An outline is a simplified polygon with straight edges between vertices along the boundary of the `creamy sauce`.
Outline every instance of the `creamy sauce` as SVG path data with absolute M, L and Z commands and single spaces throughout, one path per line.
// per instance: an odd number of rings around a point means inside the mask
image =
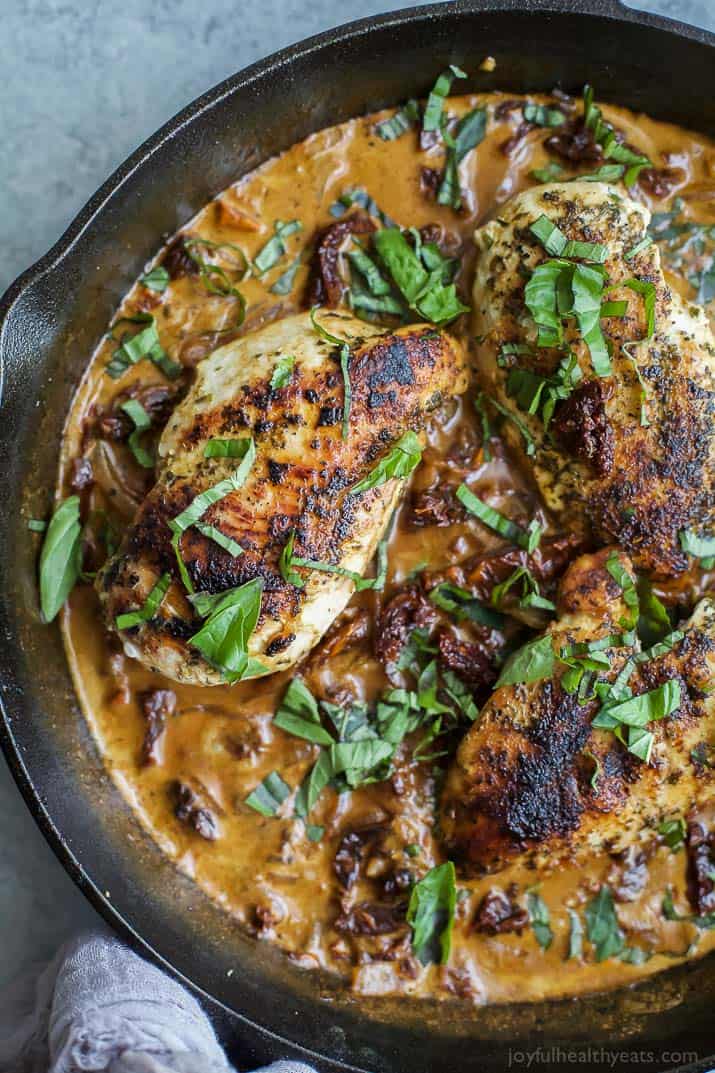
M 339 796 L 326 789 L 310 819 L 326 829 L 320 842 L 308 841 L 301 820 L 262 817 L 244 804 L 246 796 L 274 769 L 294 788 L 314 762 L 317 747 L 272 727 L 272 715 L 291 675 L 283 674 L 230 687 L 201 688 L 167 682 L 121 654 L 118 644 L 100 625 L 99 604 L 90 584 L 77 586 L 63 615 L 67 652 L 82 706 L 113 778 L 159 846 L 242 926 L 278 945 L 305 967 L 323 966 L 362 994 L 399 993 L 486 1002 L 525 1000 L 611 988 L 672 965 L 674 958 L 706 952 L 715 942 L 712 931 L 699 936 L 692 924 L 665 920 L 660 907 L 665 889 L 672 885 L 680 912 L 691 913 L 685 894 L 685 854 L 651 842 L 641 888 L 628 900 L 626 866 L 609 858 L 594 859 L 588 870 L 563 867 L 546 877 L 515 866 L 487 879 L 462 880 L 449 965 L 422 968 L 411 955 L 407 930 L 372 937 L 335 930 L 336 919 L 359 903 L 386 901 L 385 880 L 392 880 L 392 904 L 406 901 L 409 883 L 442 859 L 434 825 L 440 763 L 417 764 L 403 747 L 392 779 Z M 494 111 L 505 95 L 451 98 L 446 108 L 455 115 L 486 102 L 491 117 L 485 141 L 464 161 L 462 183 L 468 202 L 460 215 L 429 200 L 420 188 L 420 168 L 441 166 L 441 150 L 420 151 L 414 131 L 392 142 L 376 137 L 374 115 L 319 132 L 239 181 L 202 210 L 183 231 L 219 243 L 237 243 L 250 258 L 268 241 L 275 220 L 301 220 L 303 231 L 286 239 L 287 253 L 263 281 L 252 278 L 238 284 L 249 305 L 242 331 L 301 308 L 308 274 L 307 256 L 285 298 L 270 292 L 270 285 L 332 219 L 329 208 L 347 188 L 365 188 L 385 212 L 405 228 L 437 223 L 462 244 L 464 293 L 468 294 L 472 231 L 512 195 L 532 183 L 528 173 L 552 159 L 542 145 L 548 132 L 536 127 L 507 156 L 501 145 L 515 133 L 520 113 L 495 120 Z M 482 529 L 467 523 L 415 528 L 404 506 L 390 542 L 386 592 L 355 596 L 342 622 L 364 621 L 365 635 L 342 647 L 334 632 L 310 657 L 304 673 L 317 697 L 372 699 L 389 684 L 373 650 L 375 614 L 415 568 L 426 562 L 436 571 L 500 542 L 485 543 Z M 74 458 L 90 458 L 96 483 L 82 493 L 84 518 L 101 511 L 120 532 L 152 482 L 151 473 L 136 465 L 126 445 L 99 435 L 96 415 L 110 412 L 114 398 L 136 385 L 167 384 L 160 372 L 144 360 L 113 381 L 102 371 L 117 344 L 105 339 L 93 357 L 74 400 L 63 447 L 60 485 L 68 494 Z M 135 284 L 117 316 L 153 312 L 163 347 L 172 358 L 189 367 L 231 336 L 238 315 L 235 298 L 209 294 L 196 275 L 175 279 L 162 295 Z M 531 517 L 538 508 L 524 479 L 493 442 L 494 460 L 486 461 L 469 393 L 430 431 L 430 447 L 413 481 L 413 492 L 449 476 L 457 443 L 472 444 L 466 470 L 470 486 L 487 496 L 499 491 L 513 516 Z M 657 165 L 680 169 L 671 196 L 681 194 L 689 219 L 715 224 L 715 146 L 703 137 L 618 109 L 603 111 Z M 653 955 L 637 966 L 612 958 L 598 965 L 586 942 L 584 956 L 567 959 L 570 909 L 581 909 L 605 881 L 625 893 L 616 908 L 628 941 Z M 486 891 L 511 888 L 519 906 L 535 882 L 550 911 L 554 942 L 543 951 L 528 924 L 520 933 L 489 935 L 474 930 L 475 911 Z M 370 824 L 380 826 L 354 886 L 346 893 L 335 878 L 334 857 L 342 835 Z M 177 818 L 170 788 L 177 780 L 199 788 L 219 828 L 219 837 L 210 842 Z M 174 690 L 177 706 L 158 742 L 153 763 L 140 762 L 147 725 L 140 694 L 161 688 Z M 696 593 L 692 576 L 665 595 L 686 608 Z M 659 212 L 667 206 L 639 187 L 635 194 Z M 687 295 L 694 293 L 682 274 L 670 281 Z M 582 165 L 564 170 L 563 178 L 596 166 Z M 221 261 L 233 281 L 231 251 Z M 464 317 L 460 331 L 468 340 L 468 323 Z

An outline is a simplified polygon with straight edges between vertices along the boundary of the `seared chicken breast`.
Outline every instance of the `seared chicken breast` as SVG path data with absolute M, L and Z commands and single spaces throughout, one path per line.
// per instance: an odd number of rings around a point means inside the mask
M 711 535 L 715 521 L 715 341 L 704 312 L 672 292 L 664 279 L 658 246 L 647 239 L 650 211 L 601 182 L 572 182 L 539 186 L 514 197 L 496 218 L 475 233 L 479 255 L 474 286 L 474 328 L 479 343 L 478 368 L 486 392 L 521 423 L 506 422 L 506 434 L 532 472 L 547 505 L 564 528 L 602 544 L 618 542 L 641 568 L 665 578 L 683 571 L 689 562 L 679 540 L 684 529 Z M 559 346 L 548 346 L 548 331 L 539 336 L 532 309 L 543 301 L 543 316 L 558 315 L 563 297 L 547 278 L 543 294 L 526 290 L 537 266 L 571 257 L 571 263 L 590 264 L 584 243 L 605 245 L 604 280 L 597 252 L 578 297 L 582 321 L 571 315 Z M 581 330 L 589 317 L 595 315 L 595 333 L 605 336 L 598 367 Z M 540 219 L 543 228 L 541 241 L 530 229 Z M 600 302 L 628 304 L 625 313 L 617 305 L 603 306 Z M 561 232 L 548 237 L 549 223 Z M 581 245 L 563 247 L 564 239 Z
M 141 506 L 116 555 L 109 561 L 96 582 L 110 628 L 120 614 L 141 609 L 162 573 L 173 578 L 169 591 L 153 617 L 122 632 L 127 653 L 155 670 L 178 681 L 217 685 L 223 677 L 189 641 L 202 625 L 182 585 L 169 523 L 206 491 L 232 475 L 240 463 L 237 457 L 205 456 L 209 440 L 253 440 L 256 456 L 242 485 L 209 506 L 200 516 L 201 525 L 235 543 L 229 551 L 193 525 L 182 533 L 178 548 L 191 586 L 198 593 L 219 594 L 257 578 L 262 581 L 260 614 L 247 649 L 269 672 L 287 669 L 310 650 L 350 599 L 356 584 L 347 574 L 308 569 L 281 570 L 281 556 L 290 537 L 293 555 L 361 576 L 367 568 L 405 486 L 406 476 L 389 476 L 382 484 L 352 494 L 350 489 L 369 475 L 406 431 L 418 432 L 446 398 L 467 388 L 463 348 L 448 335 L 425 323 L 391 331 L 371 326 L 348 315 L 322 311 L 316 319 L 323 330 L 349 345 L 348 369 L 351 397 L 346 438 L 343 434 L 344 379 L 340 361 L 341 346 L 318 333 L 308 313 L 289 317 L 220 348 L 198 366 L 195 382 L 170 419 L 158 446 L 157 482 Z
M 505 676 L 520 679 L 498 687 L 461 743 L 446 780 L 441 809 L 441 825 L 449 851 L 467 870 L 490 873 L 517 859 L 545 870 L 567 858 L 578 861 L 600 851 L 618 851 L 643 839 L 662 819 L 691 814 L 713 800 L 713 773 L 698 753 L 715 736 L 715 600 L 703 599 L 688 622 L 655 649 L 642 654 L 630 626 L 632 612 L 624 597 L 633 565 L 624 553 L 606 549 L 576 559 L 561 581 L 556 618 L 532 652 L 529 668 L 521 654 L 522 672 Z M 630 692 L 634 698 L 648 694 L 656 720 L 634 727 L 632 740 L 627 722 L 609 730 L 608 711 L 637 723 L 638 702 L 625 706 Z M 596 679 L 585 689 L 576 687 L 573 672 L 579 656 L 595 661 Z M 545 644 L 552 653 L 565 655 L 567 662 L 544 663 Z M 645 746 L 641 734 L 654 734 L 650 747 Z

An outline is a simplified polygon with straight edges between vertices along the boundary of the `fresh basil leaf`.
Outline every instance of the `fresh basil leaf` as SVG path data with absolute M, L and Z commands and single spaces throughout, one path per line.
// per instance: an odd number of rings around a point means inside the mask
M 455 131 L 453 144 L 448 145 L 447 157 L 441 183 L 437 195 L 437 203 L 450 206 L 456 210 L 460 210 L 462 201 L 458 166 L 469 153 L 484 140 L 487 124 L 487 109 L 482 107 L 473 110 L 463 116 L 458 123 Z
M 617 551 L 612 551 L 609 556 L 606 563 L 606 569 L 610 576 L 614 579 L 621 589 L 624 603 L 629 610 L 629 615 L 627 621 L 619 623 L 627 628 L 632 628 L 638 620 L 639 610 L 639 598 L 634 579 L 623 565 Z
M 517 545 L 532 553 L 538 545 L 543 531 L 534 520 L 526 530 L 501 514 L 477 497 L 465 484 L 461 484 L 457 490 L 456 495 L 467 511 L 477 517 L 486 525 Z
M 166 268 L 161 265 L 157 265 L 144 275 L 140 277 L 140 282 L 147 288 L 158 293 L 162 293 L 167 287 L 170 281 L 169 273 Z
M 639 577 L 637 584 L 637 589 L 639 600 L 638 634 L 644 645 L 649 646 L 661 641 L 672 629 L 670 619 L 667 610 L 655 593 L 652 585 L 647 577 Z
M 150 453 L 141 445 L 140 438 L 142 432 L 150 428 L 152 421 L 150 416 L 140 402 L 135 399 L 128 399 L 120 407 L 130 418 L 135 426 L 128 440 L 128 445 L 138 464 L 144 468 L 153 468 L 154 461 Z
M 182 366 L 172 361 L 165 352 L 161 345 L 154 317 L 150 314 L 141 313 L 121 320 L 131 323 L 147 325 L 129 338 L 123 339 L 105 369 L 110 377 L 117 379 L 132 365 L 145 358 L 150 360 L 170 379 L 176 379 L 183 371 Z
M 276 364 L 270 382 L 270 387 L 272 391 L 279 390 L 287 385 L 290 381 L 293 375 L 295 360 L 294 355 L 285 355 L 280 358 Z
M 55 618 L 79 578 L 81 570 L 81 527 L 79 519 L 79 496 L 73 495 L 64 500 L 54 512 L 46 532 L 40 557 L 39 571 L 40 581 L 40 601 L 43 620 L 48 624 Z
M 344 191 L 337 202 L 330 206 L 329 213 L 335 217 L 341 217 L 353 205 L 357 204 L 370 216 L 377 220 L 381 227 L 393 228 L 398 225 L 380 208 L 368 192 L 359 188 Z
M 581 959 L 583 955 L 583 926 L 580 918 L 578 914 L 575 910 L 568 908 L 570 923 L 569 942 L 567 959 Z
M 400 230 L 396 228 L 384 228 L 375 234 L 373 241 L 376 249 L 397 287 L 408 303 L 422 318 L 437 324 L 446 323 L 469 309 L 458 300 L 454 284 L 444 285 L 441 267 L 429 273 Z
M 625 316 L 628 310 L 628 302 L 624 300 L 617 301 L 602 301 L 600 314 L 601 318 L 612 317 L 621 317 Z
M 151 620 L 157 612 L 171 583 L 171 577 L 169 573 L 164 573 L 153 587 L 141 609 L 136 611 L 121 614 L 116 617 L 115 623 L 117 630 L 125 630 Z
M 535 222 L 530 225 L 530 230 L 550 255 L 557 256 L 561 254 L 566 246 L 568 241 L 566 236 L 546 215 L 542 214 Z
M 212 438 L 206 442 L 203 453 L 205 458 L 224 457 L 244 459 L 249 449 L 249 438 L 228 439 Z
M 524 105 L 523 112 L 524 119 L 528 122 L 541 127 L 553 128 L 562 125 L 566 118 L 563 112 L 557 108 L 531 103 Z
M 302 224 L 298 219 L 287 222 L 276 220 L 274 226 L 274 235 L 261 249 L 253 260 L 254 271 L 259 275 L 263 275 L 276 265 L 286 252 L 285 239 L 291 235 L 302 230 Z
M 592 725 L 612 728 L 612 723 L 621 724 L 631 727 L 645 727 L 649 722 L 661 720 L 676 711 L 680 704 L 681 698 L 680 682 L 676 679 L 671 679 L 653 690 L 604 706 L 595 718 Z
M 544 949 L 549 949 L 553 940 L 553 934 L 550 924 L 550 915 L 548 907 L 539 894 L 530 890 L 527 894 L 527 906 L 532 929 L 539 945 Z
M 563 174 L 564 169 L 558 162 L 550 161 L 542 168 L 533 169 L 529 174 L 529 177 L 541 183 L 549 183 L 554 181 L 558 181 Z
M 553 649 L 552 635 L 548 634 L 527 643 L 511 655 L 505 664 L 495 685 L 495 689 L 511 684 L 529 683 L 542 680 L 553 676 L 556 659 Z
M 450 955 L 452 931 L 456 905 L 456 875 L 454 865 L 450 860 L 431 869 L 412 889 L 407 912 L 407 920 L 412 929 L 412 948 L 422 964 L 433 962 L 446 965 Z
M 347 256 L 350 262 L 363 277 L 372 295 L 377 297 L 388 295 L 391 290 L 391 286 L 372 259 L 354 238 L 355 249 L 348 251 Z
M 202 535 L 214 542 L 230 554 L 234 558 L 243 554 L 244 549 L 232 538 L 224 534 L 215 526 L 195 521 L 194 526 Z
M 257 578 L 224 593 L 221 599 L 214 607 L 200 630 L 189 639 L 189 644 L 196 648 L 210 664 L 220 670 L 226 680 L 231 684 L 248 677 L 254 677 L 266 672 L 267 668 L 259 661 L 248 656 L 247 648 L 249 639 L 255 628 L 260 614 L 263 583 L 263 578 Z
M 296 535 L 294 528 L 290 533 L 282 550 L 279 562 L 279 569 L 284 580 L 289 584 L 301 589 L 305 586 L 305 582 L 301 576 L 293 567 L 293 553 Z
M 404 106 L 399 109 L 390 117 L 377 124 L 375 130 L 380 138 L 387 141 L 395 140 L 412 128 L 419 118 L 419 103 L 415 100 L 410 98 Z
M 621 164 L 605 164 L 598 168 L 595 172 L 587 174 L 582 174 L 575 177 L 574 181 L 614 182 L 620 180 L 623 176 L 625 172 L 625 166 Z
M 684 529 L 678 533 L 681 548 L 687 554 L 701 560 L 715 556 L 715 537 L 703 536 L 696 533 L 692 530 Z
M 661 835 L 666 846 L 674 852 L 676 852 L 684 846 L 686 835 L 686 825 L 683 817 L 678 817 L 662 821 L 657 828 L 657 832 Z
M 600 962 L 620 954 L 624 947 L 624 940 L 615 911 L 613 896 L 609 887 L 605 884 L 600 887 L 599 893 L 587 904 L 585 911 L 587 937 L 594 947 L 596 961 Z
M 624 178 L 625 185 L 629 187 L 635 183 L 641 170 L 652 163 L 649 158 L 630 149 L 625 145 L 618 142 L 615 131 L 612 125 L 603 119 L 601 111 L 595 104 L 593 88 L 588 85 L 584 87 L 584 122 L 586 127 L 592 131 L 596 142 L 601 146 L 604 159 L 611 159 L 622 165 L 629 165 Z
M 525 303 L 538 328 L 538 346 L 549 347 L 559 347 L 563 340 L 563 329 L 559 308 L 558 295 L 564 269 L 571 270 L 567 262 L 553 260 L 544 262 L 536 267 L 526 285 L 524 293 Z
M 424 112 L 422 128 L 424 132 L 437 131 L 442 129 L 444 101 L 450 92 L 454 78 L 464 79 L 468 76 L 454 65 L 450 65 L 449 69 L 441 73 L 437 79 L 429 95 Z
M 329 746 L 333 744 L 333 738 L 322 726 L 317 702 L 301 678 L 295 677 L 291 681 L 273 718 L 274 725 L 289 733 L 320 745 Z
M 293 288 L 297 274 L 303 261 L 303 254 L 301 253 L 275 281 L 269 289 L 271 293 L 282 295 L 286 295 L 290 293 Z
M 251 793 L 245 800 L 245 804 L 266 817 L 271 817 L 275 816 L 283 803 L 287 799 L 291 792 L 290 788 L 278 773 L 274 771 L 267 775 L 264 779 Z
M 604 281 L 603 271 L 579 263 L 574 270 L 572 281 L 573 299 L 573 308 L 583 340 L 588 346 L 594 371 L 598 377 L 609 377 L 612 372 L 610 356 L 600 326 L 600 315 Z
M 208 441 L 205 448 L 205 456 L 210 444 L 223 443 L 242 444 L 240 448 L 231 448 L 228 457 L 242 457 L 241 464 L 231 475 L 194 498 L 187 508 L 168 523 L 173 533 L 182 533 L 200 519 L 210 506 L 242 487 L 255 460 L 256 454 L 255 444 L 251 436 L 237 440 L 231 441 Z M 221 448 L 218 456 L 223 456 Z M 211 454 L 206 457 L 215 457 Z M 212 451 L 217 449 L 212 446 Z
M 364 478 L 357 483 L 349 492 L 353 496 L 381 486 L 389 480 L 395 478 L 407 478 L 420 463 L 422 452 L 422 446 L 416 434 L 408 429 L 393 445 L 387 453 Z
M 429 592 L 429 599 L 438 607 L 452 615 L 459 621 L 468 620 L 496 629 L 504 628 L 504 617 L 478 601 L 469 591 L 447 582 L 440 584 Z
M 31 532 L 40 533 L 45 532 L 47 528 L 47 522 L 42 519 L 29 518 L 27 523 L 27 527 Z
M 641 252 L 653 244 L 654 240 L 649 234 L 646 234 L 637 244 L 624 253 L 624 260 L 632 260 Z

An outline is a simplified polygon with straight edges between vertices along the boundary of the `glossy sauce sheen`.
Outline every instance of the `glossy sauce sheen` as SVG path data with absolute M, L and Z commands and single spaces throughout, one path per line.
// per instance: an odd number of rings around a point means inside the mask
M 326 789 L 310 819 L 326 828 L 319 843 L 307 840 L 300 820 L 262 817 L 243 802 L 265 775 L 277 770 L 291 787 L 297 786 L 317 755 L 317 747 L 272 727 L 272 716 L 291 674 L 225 687 L 194 687 L 167 682 L 120 654 L 120 645 L 99 626 L 99 605 L 91 585 L 76 588 L 64 616 L 65 643 L 81 702 L 113 778 L 159 845 L 246 929 L 284 949 L 302 965 L 339 973 L 357 992 L 375 994 L 395 992 L 479 1003 L 534 999 L 610 988 L 671 965 L 698 935 L 690 924 L 664 921 L 661 909 L 663 891 L 673 885 L 677 908 L 690 913 L 685 894 L 685 854 L 658 845 L 648 859 L 645 885 L 633 901 L 618 900 L 618 916 L 629 942 L 658 952 L 639 967 L 612 958 L 597 965 L 586 942 L 584 957 L 567 959 L 570 907 L 582 910 L 602 882 L 623 886 L 625 865 L 609 858 L 594 859 L 588 870 L 563 868 L 548 877 L 513 868 L 482 880 L 462 880 L 449 965 L 422 968 L 411 955 L 406 933 L 373 937 L 342 934 L 333 927 L 341 909 L 375 897 L 385 876 L 401 876 L 406 886 L 443 858 L 432 830 L 439 774 L 430 763 L 415 765 L 403 746 L 394 779 L 339 796 Z M 441 167 L 441 151 L 421 152 L 414 130 L 394 141 L 383 141 L 374 134 L 374 115 L 317 133 L 238 182 L 200 212 L 183 231 L 217 242 L 234 242 L 252 257 L 272 235 L 274 220 L 300 219 L 304 229 L 287 240 L 287 254 L 262 282 L 252 279 L 239 284 L 249 304 L 245 330 L 303 307 L 308 265 L 300 267 L 291 294 L 280 298 L 267 289 L 320 229 L 334 221 L 327 210 L 347 188 L 364 188 L 399 225 L 419 227 L 436 222 L 464 242 L 463 292 L 469 294 L 472 231 L 515 193 L 533 183 L 527 173 L 551 159 L 542 146 L 548 131 L 533 129 L 508 156 L 501 147 L 517 128 L 520 112 L 495 120 L 494 111 L 505 95 L 451 98 L 446 109 L 456 115 L 483 103 L 489 107 L 488 136 L 462 165 L 462 186 L 467 192 L 468 210 L 459 215 L 428 200 L 420 189 L 421 167 Z M 105 340 L 96 352 L 75 397 L 63 447 L 61 485 L 67 493 L 73 458 L 90 455 L 96 483 L 84 496 L 84 511 L 106 509 L 121 529 L 152 482 L 122 443 L 94 442 L 92 415 L 135 382 L 167 384 L 148 360 L 138 363 L 116 382 L 102 372 L 116 345 Z M 231 336 L 211 334 L 235 323 L 235 300 L 209 294 L 197 275 L 175 280 L 162 296 L 135 285 L 118 315 L 149 309 L 155 316 L 162 344 L 171 357 L 189 366 Z M 458 441 L 477 445 L 469 465 L 470 486 L 513 517 L 539 514 L 531 492 L 495 443 L 494 461 L 485 462 L 469 393 L 430 430 L 430 445 L 413 480 L 413 489 L 423 488 L 455 464 L 445 458 Z M 705 138 L 617 109 L 605 108 L 605 115 L 657 164 L 683 169 L 675 192 L 684 197 L 689 219 L 715 223 L 715 147 Z M 346 613 L 374 623 L 377 606 L 423 561 L 433 571 L 500 543 L 474 520 L 443 527 L 409 528 L 404 507 L 391 538 L 387 590 L 355 596 Z M 368 636 L 352 645 L 319 646 L 307 662 L 306 677 L 316 695 L 337 700 L 374 698 L 388 684 Z M 543 951 L 528 924 L 519 934 L 484 935 L 473 929 L 474 912 L 485 892 L 512 886 L 519 906 L 535 881 L 550 910 L 554 942 Z M 366 874 L 346 895 L 336 879 L 333 861 L 341 835 L 372 823 L 388 829 L 371 851 Z M 174 689 L 178 704 L 159 743 L 157 764 L 139 764 L 146 726 L 137 695 L 161 687 Z M 176 779 L 200 787 L 218 823 L 220 837 L 208 842 L 176 818 L 169 788 Z M 673 588 L 670 599 L 686 607 L 696 587 L 693 577 Z M 705 932 L 692 952 L 702 954 L 713 945 L 713 932 Z M 675 276 L 670 281 L 688 295 L 688 282 Z M 468 317 L 456 329 L 468 339 Z M 421 848 L 417 857 L 404 853 L 414 843 Z M 652 209 L 663 212 L 666 202 L 651 201 Z

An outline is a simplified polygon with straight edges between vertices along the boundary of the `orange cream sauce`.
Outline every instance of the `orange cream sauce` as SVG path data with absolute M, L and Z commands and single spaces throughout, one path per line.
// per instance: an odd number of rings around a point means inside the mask
M 434 824 L 440 765 L 413 762 L 409 748 L 402 749 L 393 779 L 338 796 L 326 789 L 310 819 L 326 829 L 320 841 L 307 840 L 302 820 L 263 817 L 244 804 L 246 796 L 274 769 L 294 788 L 314 761 L 317 748 L 272 726 L 272 715 L 291 675 L 283 674 L 231 687 L 204 688 L 167 682 L 126 657 L 101 623 L 99 605 L 91 585 L 79 585 L 68 603 L 63 624 L 68 657 L 81 703 L 110 772 L 141 821 L 163 850 L 243 927 L 279 946 L 306 968 L 320 966 L 341 976 L 357 993 L 397 993 L 495 1003 L 581 993 L 623 985 L 713 947 L 713 932 L 699 936 L 692 924 L 665 921 L 660 907 L 665 888 L 673 886 L 678 909 L 690 913 L 685 893 L 685 853 L 658 846 L 648 855 L 646 883 L 633 901 L 617 901 L 618 917 L 629 942 L 653 955 L 638 967 L 613 958 L 597 965 L 587 942 L 583 956 L 567 959 L 570 908 L 581 910 L 605 880 L 617 889 L 625 867 L 609 858 L 595 858 L 588 870 L 563 867 L 545 876 L 515 866 L 487 879 L 459 880 L 460 897 L 449 964 L 422 968 L 410 954 L 408 938 L 400 935 L 362 936 L 336 931 L 336 918 L 362 900 L 379 901 L 387 878 L 400 876 L 406 885 L 442 859 Z M 308 272 L 307 250 L 316 232 L 333 221 L 328 208 L 349 188 L 364 188 L 387 214 L 405 228 L 438 223 L 462 245 L 461 287 L 468 296 L 473 231 L 514 194 L 534 183 L 528 173 L 552 159 L 542 144 L 549 132 L 534 128 L 507 156 L 502 144 L 515 133 L 521 113 L 496 119 L 493 112 L 507 95 L 450 98 L 446 110 L 457 116 L 481 103 L 489 108 L 488 136 L 461 166 L 467 205 L 460 215 L 428 199 L 420 187 L 421 168 L 442 166 L 441 150 L 421 151 L 414 130 L 391 142 L 375 135 L 376 117 L 359 118 L 315 134 L 237 182 L 211 202 L 183 229 L 185 234 L 239 246 L 250 259 L 271 237 L 275 220 L 301 220 L 303 230 L 287 239 L 287 254 L 265 278 L 240 280 L 238 255 L 227 249 L 217 259 L 248 301 L 247 319 L 237 333 L 237 299 L 211 294 L 197 275 L 176 279 L 162 295 L 135 284 L 116 317 L 152 312 L 164 350 L 188 369 L 218 345 L 266 321 L 302 308 Z M 371 700 L 388 684 L 369 637 L 380 605 L 422 563 L 436 570 L 499 543 L 476 524 L 412 529 L 404 507 L 392 531 L 386 592 L 356 595 L 345 616 L 365 615 L 369 634 L 353 644 L 318 646 L 305 671 L 317 696 Z M 151 474 L 136 465 L 126 445 L 100 437 L 96 418 L 133 385 L 167 384 L 158 369 L 144 360 L 113 381 L 103 371 L 117 344 L 105 338 L 90 361 L 69 415 L 62 451 L 60 487 L 67 494 L 76 457 L 90 458 L 95 484 L 82 494 L 84 517 L 104 518 L 120 533 L 151 484 Z M 683 197 L 688 218 L 715 224 L 715 146 L 705 138 L 615 107 L 603 111 L 657 165 L 680 169 L 673 193 Z M 550 910 L 554 942 L 543 951 L 528 925 L 520 934 L 484 935 L 472 927 L 476 908 L 488 890 L 512 888 L 517 905 L 535 884 Z M 471 465 L 469 485 L 526 519 L 539 510 L 524 478 L 497 447 L 490 463 L 478 449 Z M 470 393 L 436 422 L 412 489 L 427 486 L 460 436 L 480 440 Z M 384 830 L 354 887 L 346 894 L 338 884 L 333 861 L 341 836 L 371 823 Z M 159 687 L 174 690 L 177 707 L 158 743 L 156 763 L 139 762 L 146 726 L 139 695 Z M 220 836 L 209 842 L 176 817 L 169 788 L 178 780 L 199 788 L 216 821 Z M 269 287 L 303 249 L 307 252 L 289 295 L 277 296 Z M 686 606 L 694 595 L 693 578 L 671 597 Z M 636 187 L 635 195 L 660 212 L 667 206 Z M 693 292 L 682 274 L 671 279 L 686 295 Z M 564 167 L 564 179 L 597 166 Z M 468 317 L 455 328 L 469 342 Z

